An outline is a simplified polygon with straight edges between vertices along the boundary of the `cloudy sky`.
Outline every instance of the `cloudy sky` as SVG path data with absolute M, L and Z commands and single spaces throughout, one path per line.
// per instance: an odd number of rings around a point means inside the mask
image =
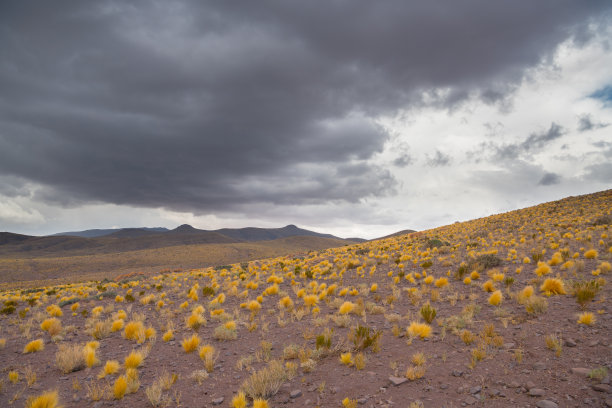
M 610 189 L 612 184 L 612 8 L 609 1 L 571 0 L 509 1 L 279 1 L 275 2 L 181 1 L 3 1 L 0 7 L 0 230 L 39 235 L 77 229 L 190 224 L 203 229 L 252 226 L 279 227 L 289 223 L 342 236 L 375 237 L 407 228 L 423 229 L 502 212 L 568 196 Z

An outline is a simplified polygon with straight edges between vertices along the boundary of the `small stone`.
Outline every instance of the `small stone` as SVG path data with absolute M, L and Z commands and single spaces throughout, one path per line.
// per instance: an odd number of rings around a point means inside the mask
M 213 399 L 212 402 L 213 405 L 219 405 L 223 403 L 224 399 L 224 397 L 218 397 L 220 398 Z
M 470 388 L 470 394 L 477 394 L 481 392 L 482 388 L 481 386 L 475 386 Z
M 508 342 L 510 343 L 505 343 L 503 344 L 503 348 L 506 350 L 514 349 L 515 347 L 515 343 L 513 342 Z
M 541 408 L 558 408 L 558 406 L 555 402 L 548 400 L 540 400 L 536 405 L 536 407 Z
M 336 394 L 338 392 L 338 388 L 337 386 L 333 386 L 330 388 L 330 392 L 333 394 Z
M 389 380 L 393 385 L 398 386 L 408 381 L 406 378 L 391 376 L 390 375 Z
M 520 385 L 517 381 L 514 381 L 510 382 L 507 386 L 507 387 L 512 388 L 519 388 L 520 386 Z
M 475 398 L 471 396 L 468 396 L 464 401 L 464 403 L 468 405 L 472 405 L 476 403 L 478 400 Z
M 461 377 L 463 375 L 463 371 L 457 370 L 453 370 L 452 373 L 453 376 L 456 377 Z
M 361 397 L 363 398 L 359 398 L 357 401 L 359 405 L 365 405 L 367 401 L 367 398 L 365 397 Z
M 537 388 L 531 388 L 528 393 L 528 395 L 535 397 L 541 397 L 545 395 L 545 390 Z
M 576 347 L 577 344 L 576 343 L 572 338 L 567 338 L 564 343 L 565 346 L 570 347 Z
M 536 370 L 545 370 L 546 368 L 546 364 L 542 362 L 538 362 L 534 364 L 533 367 Z
M 441 387 L 439 388 L 444 390 L 449 388 L 449 385 L 447 384 L 442 384 L 439 386 Z
M 609 393 L 611 389 L 610 385 L 604 384 L 597 384 L 592 386 L 593 390 L 600 392 L 604 392 Z
M 531 382 L 533 381 L 529 381 L 525 384 L 525 388 L 528 390 L 529 390 L 536 387 L 535 383 Z
M 583 368 L 577 367 L 579 368 L 572 368 L 571 371 L 574 374 L 576 374 L 584 376 L 588 376 L 591 370 L 587 368 Z
M 593 341 L 588 344 L 589 347 L 593 347 L 598 345 L 599 343 L 598 339 Z
M 608 407 L 612 407 L 612 398 L 607 398 L 605 401 L 606 406 Z
M 302 391 L 298 389 L 290 392 L 290 398 L 294 399 L 299 397 L 302 396 Z

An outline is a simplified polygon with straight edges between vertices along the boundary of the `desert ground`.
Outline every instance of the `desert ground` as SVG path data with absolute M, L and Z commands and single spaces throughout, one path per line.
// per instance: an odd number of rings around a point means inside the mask
M 612 368 L 612 321 L 610 276 L 612 269 L 612 189 L 424 231 L 359 244 L 219 266 L 131 274 L 94 281 L 45 286 L 11 287 L 0 292 L 0 406 L 5 407 L 284 407 L 612 407 L 610 372 Z

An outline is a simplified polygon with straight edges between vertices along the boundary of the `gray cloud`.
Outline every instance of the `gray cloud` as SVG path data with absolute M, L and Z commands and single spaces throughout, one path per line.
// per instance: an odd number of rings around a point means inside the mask
M 434 155 L 432 156 L 427 155 L 427 157 L 426 164 L 431 167 L 439 167 L 448 166 L 451 162 L 451 157 L 448 155 L 444 153 L 439 150 L 436 150 Z
M 610 125 L 608 123 L 594 122 L 589 114 L 584 114 L 579 116 L 578 121 L 578 126 L 577 128 L 579 132 L 583 132 L 596 129 L 604 128 Z
M 561 176 L 557 174 L 549 172 L 546 172 L 542 177 L 538 183 L 538 185 L 547 186 L 551 185 L 558 184 L 561 182 Z
M 596 181 L 601 183 L 608 184 L 612 183 L 612 163 L 608 162 L 606 163 L 602 163 L 586 166 L 585 170 L 587 171 L 585 175 L 582 178 L 587 181 Z
M 40 2 L 34 8 L 25 2 L 4 2 L 0 9 L 0 173 L 43 185 L 34 196 L 39 200 L 67 206 L 98 202 L 201 212 L 212 211 L 250 203 L 277 204 L 324 203 L 332 201 L 354 202 L 372 195 L 393 194 L 396 184 L 391 174 L 369 162 L 388 142 L 390 135 L 375 123 L 378 115 L 388 115 L 424 102 L 449 108 L 476 94 L 487 103 L 506 104 L 526 70 L 552 55 L 556 45 L 575 34 L 588 39 L 588 24 L 610 6 L 605 1 L 542 1 L 530 4 L 449 1 L 443 4 L 395 1 L 376 3 L 363 0 L 349 3 L 273 2 L 261 4 L 234 4 L 230 2 Z M 531 135 L 517 150 L 532 151 L 559 137 L 563 130 L 554 124 L 547 133 Z M 429 165 L 448 165 L 450 158 L 437 151 Z
M 400 156 L 395 159 L 394 158 L 393 164 L 396 166 L 401 168 L 409 166 L 415 163 L 415 159 L 409 154 L 405 153 Z
M 556 123 L 552 122 L 548 130 L 541 132 L 535 132 L 530 134 L 526 139 L 519 143 L 500 144 L 493 142 L 482 142 L 476 150 L 467 153 L 468 160 L 482 161 L 482 157 L 489 157 L 490 160 L 515 160 L 541 150 L 550 143 L 562 137 L 566 132 L 564 128 Z

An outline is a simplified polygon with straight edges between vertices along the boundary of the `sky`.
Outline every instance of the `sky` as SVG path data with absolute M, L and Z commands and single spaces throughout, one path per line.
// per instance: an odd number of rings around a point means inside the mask
M 0 230 L 35 235 L 94 228 L 157 226 L 172 228 L 185 223 L 204 229 L 283 226 L 290 224 L 343 237 L 374 238 L 405 229 L 420 230 L 612 188 L 612 3 L 594 0 L 486 1 L 374 1 L 369 0 L 228 2 L 222 1 L 8 1 L 0 3 Z

